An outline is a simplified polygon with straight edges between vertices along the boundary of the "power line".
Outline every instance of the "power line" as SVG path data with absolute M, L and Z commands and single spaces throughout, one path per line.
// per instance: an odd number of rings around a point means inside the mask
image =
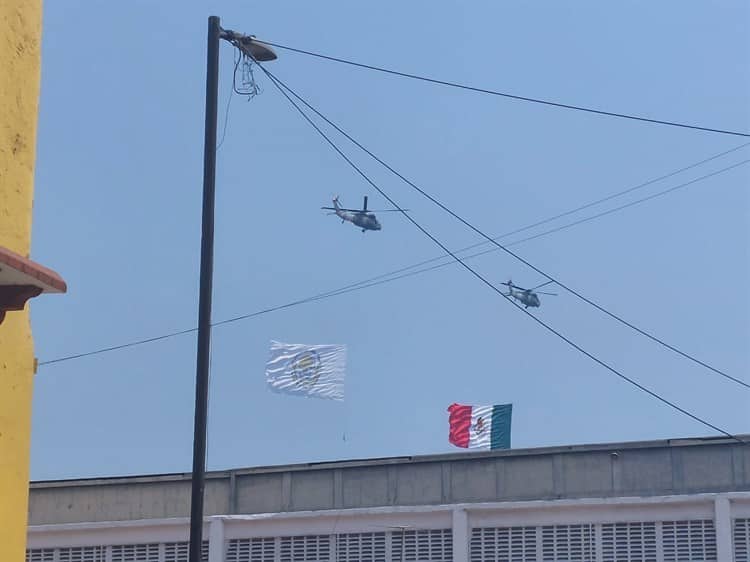
M 590 359 L 622 379 L 665 404 L 698 422 L 732 439 L 744 444 L 742 440 L 698 416 L 681 407 L 625 375 L 607 363 L 595 356 L 515 302 L 512 298 L 504 293 L 492 283 L 455 254 L 407 213 L 354 163 L 297 104 L 264 66 L 259 65 L 276 87 L 301 115 L 352 168 L 368 183 L 377 191 L 397 210 L 419 230 L 473 275 L 508 302 L 547 330 Z
M 67 356 L 45 361 L 40 361 L 37 365 L 41 366 L 58 363 L 108 352 L 127 348 L 145 344 L 162 340 L 193 332 L 197 332 L 197 328 L 194 328 L 173 332 L 150 338 L 143 339 L 113 346 L 101 348 L 87 352 Z
M 625 209 L 673 192 L 732 169 L 750 161 L 746 160 L 737 164 L 729 166 L 648 196 L 590 216 L 506 244 L 509 247 L 562 231 L 567 229 Z M 493 237 L 494 240 L 500 240 L 550 222 L 576 212 L 641 188 L 672 176 L 735 151 L 750 144 L 746 143 L 671 173 L 638 185 L 609 196 L 523 227 Z M 432 258 L 379 275 L 345 287 L 344 289 L 358 285 L 374 286 L 371 282 L 385 278 L 429 264 L 450 257 L 448 253 Z M 469 245 L 453 251 L 460 253 L 488 244 L 487 240 Z M 464 256 L 465 260 L 501 250 L 497 246 L 488 250 Z M 456 262 L 448 261 L 437 266 L 417 270 L 417 273 L 429 272 Z M 393 277 L 387 281 L 397 280 L 411 275 L 410 274 Z M 337 293 L 338 289 L 330 292 Z
M 267 308 L 215 322 L 212 326 L 219 326 L 259 316 L 303 304 L 314 302 L 410 277 L 416 275 L 433 271 L 457 263 L 452 260 L 428 267 L 417 269 L 422 266 L 451 257 L 448 253 L 426 260 L 335 289 L 277 306 Z M 689 186 L 695 183 L 736 167 L 733 165 L 648 196 L 590 216 L 505 244 L 508 248 L 522 243 L 553 234 L 639 204 Z M 89 352 L 70 355 L 40 362 L 40 366 L 62 362 L 146 344 L 195 332 L 196 328 L 172 332 L 156 337 L 141 339 L 118 345 L 96 349 Z M 572 214 L 575 209 L 495 237 L 495 239 L 502 239 L 564 216 Z M 748 145 L 743 145 L 660 177 L 666 178 L 739 149 Z M 494 247 L 462 257 L 465 261 L 497 251 L 501 248 Z M 457 253 L 463 253 L 476 247 L 489 244 L 483 241 L 453 251 Z M 618 193 L 620 194 L 630 192 L 637 188 L 652 184 L 656 179 Z M 576 210 L 592 207 L 593 203 L 579 206 Z M 599 200 L 603 201 L 613 199 L 616 194 Z
M 536 98 L 511 94 L 494 90 L 412 74 L 332 56 L 258 39 L 258 41 L 271 46 L 306 55 L 344 64 L 415 80 L 507 98 L 561 108 L 591 113 L 605 116 L 632 120 L 683 128 L 744 137 L 750 137 L 750 133 L 727 130 L 656 119 L 629 114 L 613 112 Z
M 359 142 L 309 103 L 282 81 L 265 68 L 261 67 L 268 76 L 289 91 L 294 97 L 346 138 L 355 145 L 419 193 L 470 229 L 514 258 L 583 301 L 606 315 L 677 354 L 725 378 L 750 389 L 749 384 L 683 351 L 635 325 L 600 305 L 528 261 L 485 233 L 466 219 L 459 215 L 411 181 Z M 687 183 L 693 183 L 747 163 L 749 159 L 733 165 L 721 171 L 711 173 Z
M 627 203 L 572 222 L 516 241 L 505 246 L 512 246 L 519 243 L 533 240 L 537 238 L 551 234 L 597 219 L 662 196 L 687 187 L 696 183 L 736 168 L 743 165 L 750 163 L 750 158 L 739 162 L 686 182 L 677 185 L 667 189 L 633 201 Z
M 611 214 L 689 186 L 699 181 L 731 169 L 738 165 L 733 165 L 721 170 L 681 184 L 651 195 L 579 220 L 523 238 L 516 240 L 505 245 L 507 247 L 511 247 L 542 237 L 550 235 Z M 436 270 L 457 263 L 452 260 L 428 267 L 419 269 L 413 269 L 451 256 L 445 255 L 427 260 L 408 266 L 350 285 L 338 290 L 329 292 L 329 296 L 335 296 L 354 290 L 367 288 L 409 277 L 415 275 Z M 465 261 L 499 251 L 501 249 L 494 246 L 485 250 L 467 255 L 461 258 Z M 458 254 L 470 249 L 487 243 L 483 242 L 454 251 Z M 743 386 L 748 386 L 744 381 L 738 380 Z M 750 162 L 749 159 L 739 164 Z
M 643 188 L 731 153 L 750 145 L 750 143 L 746 143 L 712 156 L 669 173 L 626 189 L 536 222 L 493 237 L 494 241 L 503 239 L 551 222 Z M 509 247 L 567 229 L 630 207 L 686 187 L 700 181 L 729 170 L 737 166 L 730 166 L 678 185 L 674 187 L 588 217 L 583 218 L 541 233 L 507 244 Z M 366 283 L 371 281 L 396 274 L 449 257 L 447 253 L 390 272 L 361 282 Z M 456 250 L 456 253 L 462 253 L 471 249 L 487 245 L 488 241 L 484 240 Z M 480 252 L 469 257 L 479 256 L 499 250 L 499 248 L 495 247 L 488 252 Z M 454 262 L 449 262 L 442 265 L 448 265 Z M 431 268 L 420 271 L 431 271 Z M 744 164 L 747 160 L 739 163 Z
M 216 147 L 217 153 L 223 144 L 226 136 L 230 108 L 233 95 L 236 91 L 235 80 L 238 67 L 242 57 L 235 54 L 235 61 L 234 66 L 232 83 L 231 85 L 232 87 L 230 91 L 226 107 L 224 121 L 223 130 L 220 142 L 219 142 Z
M 518 229 L 503 236 L 503 237 L 522 232 L 548 223 L 611 200 L 644 188 L 655 183 L 659 182 L 729 154 L 746 147 L 750 146 L 750 142 L 741 145 L 717 154 L 669 173 L 647 181 L 588 203 L 579 206 L 575 208 L 558 214 L 537 222 Z M 476 245 L 484 245 L 489 242 L 483 241 Z M 726 168 L 720 172 L 727 170 L 731 168 Z M 677 187 L 682 187 L 686 184 L 682 185 Z M 639 201 L 645 201 L 647 198 Z

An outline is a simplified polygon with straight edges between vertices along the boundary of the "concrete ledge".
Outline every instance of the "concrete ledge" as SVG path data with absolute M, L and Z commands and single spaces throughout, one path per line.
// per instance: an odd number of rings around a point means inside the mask
M 433 455 L 301 464 L 272 467 L 260 467 L 207 473 L 205 515 L 276 513 L 416 505 L 431 506 L 452 503 L 506 502 L 634 496 L 648 497 L 702 493 L 750 491 L 750 448 L 728 438 L 706 438 L 571 446 L 489 452 Z M 37 482 L 31 484 L 30 505 L 30 525 L 182 517 L 189 513 L 189 473 L 160 475 Z

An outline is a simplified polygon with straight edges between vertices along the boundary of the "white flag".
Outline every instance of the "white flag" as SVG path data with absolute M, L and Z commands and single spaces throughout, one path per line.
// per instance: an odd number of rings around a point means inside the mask
M 346 354 L 346 347 L 342 345 L 317 345 L 289 344 L 272 341 L 269 360 L 266 367 L 266 381 L 273 392 L 315 397 L 343 401 Z

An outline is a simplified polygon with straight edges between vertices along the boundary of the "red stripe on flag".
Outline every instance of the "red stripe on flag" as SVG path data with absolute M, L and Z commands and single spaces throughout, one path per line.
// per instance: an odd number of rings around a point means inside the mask
M 461 405 L 455 403 L 448 407 L 449 417 L 449 442 L 458 447 L 468 448 L 470 437 L 470 429 L 472 413 L 472 406 Z

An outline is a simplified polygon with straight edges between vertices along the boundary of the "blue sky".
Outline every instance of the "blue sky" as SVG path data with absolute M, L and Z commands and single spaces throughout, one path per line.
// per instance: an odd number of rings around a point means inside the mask
M 748 9 L 746 2 L 512 3 L 485 2 L 275 3 L 213 2 L 84 2 L 46 3 L 32 257 L 57 269 L 69 283 L 68 295 L 35 300 L 32 312 L 36 354 L 41 361 L 193 327 L 197 322 L 205 73 L 206 18 L 218 14 L 224 26 L 268 40 L 397 69 L 522 95 L 724 129 L 750 131 Z M 209 469 L 350 458 L 449 452 L 446 407 L 452 403 L 514 403 L 513 447 L 711 435 L 710 430 L 633 388 L 544 331 L 457 265 L 426 274 L 216 328 L 213 334 L 208 456 Z M 744 144 L 742 138 L 596 116 L 414 82 L 280 51 L 270 69 L 391 165 L 489 234 L 499 235 Z M 367 194 L 374 209 L 388 205 L 323 143 L 264 78 L 259 78 L 263 93 L 250 101 L 234 97 L 217 168 L 214 320 L 220 320 L 327 291 L 438 255 L 440 250 L 395 212 L 382 216 L 383 231 L 364 235 L 318 210 L 336 194 L 353 207 Z M 515 247 L 520 255 L 626 319 L 739 378 L 749 379 L 748 165 L 740 167 L 652 201 Z M 36 378 L 33 421 L 32 479 L 190 471 L 196 338 L 192 335 L 39 368 Z M 748 432 L 749 392 L 653 344 L 561 291 L 534 313 L 633 379 L 732 433 Z M 344 404 L 272 394 L 265 388 L 263 372 L 270 340 L 349 345 L 347 399 Z M 458 248 L 481 240 L 359 153 L 355 158 L 382 188 L 449 247 Z M 541 283 L 540 276 L 502 253 L 491 253 L 471 263 L 495 282 Z M 573 218 L 584 217 L 750 158 L 750 147 Z M 233 50 L 225 43 L 221 49 L 220 135 L 230 90 Z

